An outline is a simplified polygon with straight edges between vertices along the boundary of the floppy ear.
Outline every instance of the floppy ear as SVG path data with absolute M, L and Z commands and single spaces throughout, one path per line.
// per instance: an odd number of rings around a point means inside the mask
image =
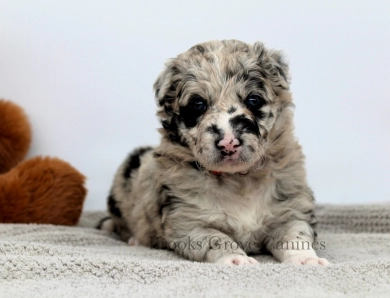
M 274 87 L 288 90 L 291 82 L 288 64 L 282 52 L 275 50 L 269 50 L 265 48 L 264 44 L 260 42 L 256 42 L 253 46 L 253 49 L 256 54 L 259 65 L 267 74 L 267 75 L 276 86 Z
M 182 75 L 181 75 L 179 70 L 175 63 L 174 59 L 170 59 L 165 65 L 165 69 L 160 73 L 153 86 L 154 87 L 156 102 L 159 109 L 157 115 L 161 118 L 168 118 L 172 116 L 173 110 L 173 105 L 177 97 L 177 88 L 182 79 Z
M 291 80 L 289 68 L 288 64 L 284 55 L 281 51 L 273 50 L 270 52 L 270 56 L 274 59 L 275 65 L 274 65 L 279 75 L 284 81 L 286 84 L 288 88 L 290 86 Z
M 183 146 L 188 146 L 184 139 L 182 137 L 179 130 L 180 116 L 174 112 L 176 100 L 180 95 L 178 93 L 178 86 L 182 79 L 182 75 L 175 63 L 174 58 L 165 64 L 165 69 L 160 74 L 153 85 L 155 93 L 156 102 L 158 107 L 157 115 L 163 127 L 160 132 L 173 143 Z

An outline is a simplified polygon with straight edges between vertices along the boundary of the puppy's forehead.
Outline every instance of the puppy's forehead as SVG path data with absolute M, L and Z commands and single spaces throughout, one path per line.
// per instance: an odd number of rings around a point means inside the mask
M 206 43 L 194 47 L 176 58 L 175 63 L 182 75 L 182 80 L 179 86 L 179 97 L 185 103 L 191 95 L 197 94 L 209 101 L 216 101 L 220 95 L 224 94 L 230 97 L 239 96 L 247 91 L 248 82 L 255 87 L 263 87 L 261 76 L 255 55 L 246 44 L 244 48 L 233 48 L 221 45 L 218 47 L 211 43 Z
M 224 79 L 228 76 L 236 75 L 248 71 L 252 68 L 256 68 L 256 58 L 253 52 L 251 51 L 249 46 L 245 45 L 245 48 L 236 48 L 220 42 L 218 47 L 212 43 L 203 43 L 205 44 L 200 44 L 194 47 L 177 57 L 177 61 L 184 69 L 193 74 L 200 80 L 205 79 L 209 79 L 210 77 Z

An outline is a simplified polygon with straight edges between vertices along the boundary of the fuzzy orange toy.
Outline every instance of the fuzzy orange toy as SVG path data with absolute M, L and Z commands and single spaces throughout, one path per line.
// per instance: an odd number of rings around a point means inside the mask
M 0 223 L 39 223 L 65 225 L 73 225 L 77 223 L 80 216 L 87 190 L 84 186 L 85 177 L 68 163 L 57 158 L 37 157 L 25 161 L 21 161 L 28 152 L 31 140 L 31 128 L 27 117 L 19 106 L 9 101 L 0 100 Z

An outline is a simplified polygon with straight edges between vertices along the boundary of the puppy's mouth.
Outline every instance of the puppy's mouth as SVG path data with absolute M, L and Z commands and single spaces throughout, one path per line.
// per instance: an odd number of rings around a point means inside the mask
M 214 149 L 210 150 L 198 151 L 194 152 L 195 158 L 198 164 L 201 165 L 202 169 L 213 172 L 213 171 L 225 173 L 233 173 L 246 172 L 256 164 L 262 159 L 262 155 L 259 154 L 259 152 L 254 150 L 254 145 L 250 146 L 243 146 L 240 148 L 229 148 L 229 150 L 216 150 Z
M 221 160 L 217 163 L 220 164 L 227 164 L 231 165 L 238 164 L 242 163 L 242 161 L 239 157 L 225 156 L 221 158 Z
M 217 158 L 210 163 L 205 164 L 204 167 L 208 170 L 212 172 L 217 171 L 215 172 L 228 173 L 236 173 L 241 172 L 249 170 L 248 169 L 251 165 L 244 159 L 239 155 L 235 155 L 237 156 L 221 156 Z

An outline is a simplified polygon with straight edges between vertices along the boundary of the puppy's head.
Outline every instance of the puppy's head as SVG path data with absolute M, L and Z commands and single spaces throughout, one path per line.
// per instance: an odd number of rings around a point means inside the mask
M 166 140 L 176 145 L 179 150 L 185 150 L 191 153 L 196 161 L 208 170 L 226 172 L 236 172 L 245 171 L 259 163 L 266 152 L 269 143 L 270 135 L 278 125 L 283 109 L 291 103 L 291 97 L 289 91 L 289 77 L 288 68 L 279 52 L 266 49 L 261 42 L 250 45 L 234 40 L 208 42 L 194 46 L 186 52 L 167 62 L 166 67 L 156 80 L 154 86 L 158 108 L 157 114 L 164 128 L 160 130 Z

